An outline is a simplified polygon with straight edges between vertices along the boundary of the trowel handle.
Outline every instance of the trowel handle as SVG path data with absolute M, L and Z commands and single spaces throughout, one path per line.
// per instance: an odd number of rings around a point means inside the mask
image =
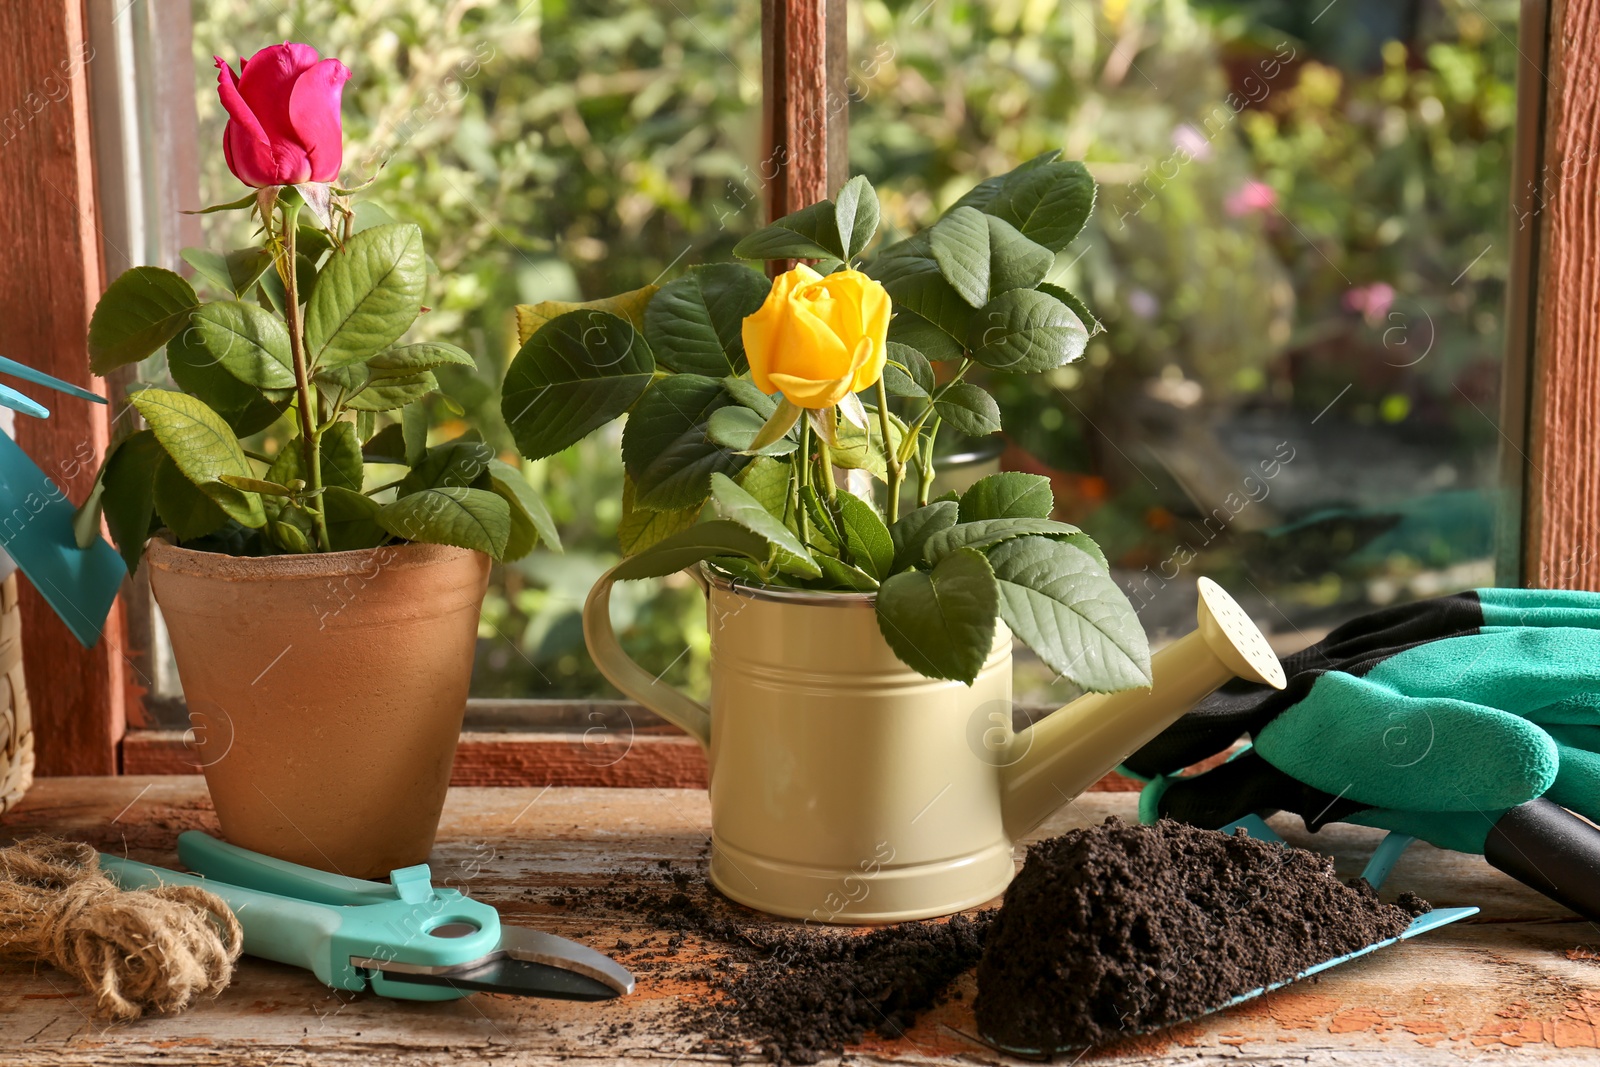
M 1485 859 L 1494 867 L 1592 921 L 1600 921 L 1600 829 L 1547 798 L 1539 798 L 1511 809 L 1490 828 L 1484 847 Z
M 710 712 L 707 708 L 638 665 L 622 648 L 613 629 L 610 616 L 610 597 L 617 567 L 603 574 L 591 589 L 583 610 L 583 629 L 586 645 L 598 669 L 623 693 L 681 728 L 709 749 L 711 726 Z

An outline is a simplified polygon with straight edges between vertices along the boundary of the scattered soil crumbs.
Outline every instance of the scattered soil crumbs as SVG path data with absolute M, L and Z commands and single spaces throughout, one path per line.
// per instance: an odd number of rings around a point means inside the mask
M 989 929 L 977 977 L 976 1020 L 983 1035 L 1010 1049 L 1060 1050 L 1101 1044 L 1211 1011 L 1238 995 L 1287 978 L 1312 965 L 1397 935 L 1431 906 L 1409 893 L 1396 905 L 1384 904 L 1364 881 L 1339 882 L 1330 859 L 1309 851 L 1164 821 L 1154 826 L 1131 826 L 1112 818 L 1099 827 L 1076 830 L 1034 846 Z
M 712 996 L 681 999 L 673 1010 L 673 1022 L 687 1032 L 707 1035 L 706 1043 L 693 1051 L 728 1056 L 737 1062 L 755 1044 L 772 1063 L 811 1063 L 861 1041 L 870 1032 L 895 1038 L 927 1010 L 944 1001 L 955 978 L 972 969 L 981 955 L 983 935 L 994 912 L 864 930 L 842 927 L 818 927 L 768 918 L 725 899 L 708 885 L 702 865 L 692 873 L 662 860 L 640 887 L 638 870 L 619 872 L 609 885 L 567 890 L 550 902 L 581 914 L 610 913 L 629 917 L 656 931 L 600 948 L 628 954 L 626 964 L 639 976 L 655 973 L 707 983 Z M 698 970 L 675 961 L 687 937 L 704 943 L 709 955 Z M 626 1023 L 614 1027 L 608 1037 L 624 1039 Z

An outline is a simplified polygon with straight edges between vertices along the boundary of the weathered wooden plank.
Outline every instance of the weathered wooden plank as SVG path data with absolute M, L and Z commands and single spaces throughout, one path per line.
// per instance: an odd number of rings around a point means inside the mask
M 677 958 L 652 960 L 663 939 L 645 921 L 558 906 L 561 896 L 586 886 L 644 884 L 659 859 L 703 873 L 708 808 L 703 790 L 552 789 L 460 789 L 452 792 L 433 859 L 436 874 L 497 905 L 508 922 L 541 927 L 609 949 L 621 938 L 634 947 L 616 954 L 640 973 L 640 990 L 626 1001 L 594 1006 L 483 995 L 453 1004 L 409 1005 L 370 996 L 335 995 L 302 971 L 249 960 L 224 996 L 178 1017 L 104 1028 L 87 1019 L 85 999 L 48 968 L 0 963 L 0 1061 L 21 1065 L 167 1063 L 300 1064 L 654 1063 L 703 1060 L 696 1035 L 678 1032 L 670 1014 L 677 999 L 706 993 L 693 976 L 708 949 L 691 939 Z M 1443 905 L 1477 903 L 1487 921 L 1452 928 L 1347 965 L 1321 978 L 1203 1021 L 1096 1053 L 1085 1061 L 1115 1063 L 1292 1062 L 1312 1064 L 1451 1063 L 1492 1050 L 1502 1062 L 1593 1062 L 1600 1023 L 1600 938 L 1593 929 L 1475 859 L 1416 845 L 1395 870 L 1390 888 L 1412 889 Z M 41 831 L 72 835 L 147 861 L 170 864 L 177 832 L 216 825 L 198 778 L 47 779 L 0 828 L 0 837 Z M 849 1056 L 850 1062 L 919 1064 L 937 1062 L 1013 1063 L 974 1041 L 968 995 L 933 1012 L 898 1041 L 873 1039 Z M 1378 834 L 1356 827 L 1333 827 L 1312 838 L 1282 825 L 1285 835 L 1335 854 L 1343 870 L 1357 870 Z M 1040 829 L 1041 837 L 1114 814 L 1131 819 L 1134 799 L 1125 793 L 1080 797 Z

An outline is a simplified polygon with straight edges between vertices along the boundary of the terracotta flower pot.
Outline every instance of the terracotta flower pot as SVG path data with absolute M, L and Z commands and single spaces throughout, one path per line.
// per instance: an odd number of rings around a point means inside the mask
M 468 692 L 481 602 L 486 590 L 491 561 L 481 553 L 445 546 L 414 544 L 340 553 L 248 558 L 187 550 L 157 539 L 147 552 L 153 590 L 165 617 L 193 727 L 192 749 L 202 765 L 225 837 L 244 848 L 353 877 L 373 877 L 427 859 L 445 796 Z

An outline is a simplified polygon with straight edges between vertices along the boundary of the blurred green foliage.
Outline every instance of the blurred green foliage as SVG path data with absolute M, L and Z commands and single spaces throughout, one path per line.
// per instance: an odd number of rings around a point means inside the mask
M 1087 162 L 1103 189 L 1095 221 L 1059 264 L 1059 280 L 1102 312 L 1107 327 L 1084 360 L 1040 381 L 994 377 L 1017 461 L 1056 472 L 1067 511 L 1133 570 L 1163 558 L 1181 541 L 1177 520 L 1207 508 L 1182 458 L 1209 455 L 1241 418 L 1307 423 L 1346 387 L 1336 417 L 1446 443 L 1467 487 L 1492 460 L 1505 269 L 1517 5 L 1511 0 L 1345 0 L 1313 24 L 1280 0 L 852 0 L 851 164 L 882 192 L 887 240 L 932 219 L 977 180 L 1053 147 Z M 347 180 L 379 174 L 370 198 L 422 228 L 439 270 L 420 334 L 449 335 L 479 356 L 479 372 L 449 376 L 443 386 L 510 453 L 491 398 L 514 345 L 514 303 L 599 297 L 671 276 L 677 264 L 719 259 L 761 221 L 759 4 L 735 0 L 666 8 L 641 0 L 195 0 L 195 38 L 203 144 L 221 143 L 211 61 L 287 39 L 309 41 L 353 68 L 345 104 Z M 589 581 L 614 556 L 621 473 L 616 442 L 596 438 L 531 470 L 563 526 L 567 556 L 536 555 L 498 575 L 485 616 L 480 695 L 590 695 L 606 691 L 583 652 L 576 614 Z M 623 604 L 624 641 L 644 664 L 695 690 L 705 685 L 704 607 L 691 586 Z M 1464 549 L 1449 543 L 1426 560 L 1355 559 L 1347 550 L 1290 568 L 1287 607 L 1361 600 L 1371 574 L 1459 562 Z M 208 203 L 239 194 L 219 151 L 201 152 Z M 1234 557 L 1205 565 L 1219 576 L 1243 565 Z M 440 406 L 437 435 L 461 430 Z

